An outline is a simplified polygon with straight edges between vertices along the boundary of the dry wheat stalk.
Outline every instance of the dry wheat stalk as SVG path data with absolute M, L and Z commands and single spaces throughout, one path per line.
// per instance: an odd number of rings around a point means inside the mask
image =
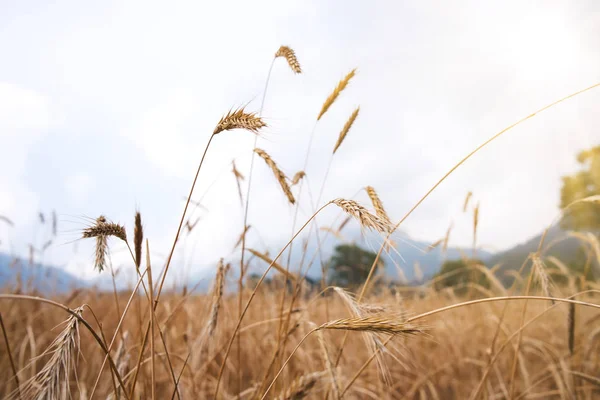
M 470 191 L 469 191 L 466 196 L 463 207 L 463 212 L 466 212 L 469 202 L 472 196 L 472 192 Z
M 213 289 L 212 300 L 212 304 L 210 316 L 208 325 L 207 330 L 209 336 L 212 337 L 216 328 L 217 324 L 221 300 L 222 300 L 225 277 L 225 268 L 222 257 L 218 265 L 217 272 Z
M 278 50 L 275 55 L 275 57 L 283 57 L 287 60 L 288 64 L 294 73 L 299 74 L 302 72 L 300 65 L 295 54 L 294 50 L 287 46 L 282 46 Z
M 320 227 L 319 229 L 327 232 L 330 233 L 336 237 L 337 239 L 342 240 L 344 239 L 340 232 L 335 230 L 330 227 Z
M 85 229 L 82 234 L 82 238 L 89 238 L 101 236 L 113 236 L 127 242 L 126 232 L 124 227 L 115 223 L 107 222 L 105 218 L 102 216 L 96 220 L 96 224 L 92 226 Z
M 82 238 L 96 238 L 95 257 L 95 266 L 99 272 L 102 272 L 106 264 L 106 257 L 108 250 L 108 242 L 107 240 L 109 236 L 115 236 L 126 242 L 127 241 L 125 228 L 117 224 L 110 222 L 108 222 L 104 216 L 101 216 L 96 219 L 96 224 L 85 229 L 82 234 Z
M 24 385 L 23 396 L 28 399 L 70 399 L 70 386 L 69 384 L 71 372 L 75 366 L 79 349 L 79 319 L 71 314 L 65 323 L 65 327 L 46 350 L 42 355 L 50 355 L 50 358 L 43 368 Z M 72 311 L 80 317 L 83 311 L 83 306 Z
M 255 153 L 261 157 L 271 169 L 276 178 L 280 185 L 284 193 L 287 197 L 289 202 L 294 205 L 295 199 L 287 182 L 285 174 L 281 171 L 273 160 L 264 150 L 258 148 L 254 148 Z
M 134 248 L 136 268 L 139 270 L 141 263 L 142 252 L 143 232 L 143 228 L 141 220 L 141 215 L 139 211 L 135 213 L 134 226 Z
M 294 176 L 291 182 L 291 186 L 293 186 L 299 183 L 301 179 L 303 179 L 306 175 L 304 171 L 298 171 Z
M 233 173 L 236 180 L 239 198 L 241 203 L 243 204 L 243 198 L 241 186 L 241 182 L 245 179 L 244 175 L 240 173 L 235 164 L 235 160 L 232 160 L 232 173 Z
M 260 129 L 267 126 L 259 116 L 255 113 L 246 113 L 242 107 L 236 110 L 230 110 L 225 116 L 221 118 L 214 130 L 212 135 L 215 135 L 223 131 L 235 129 L 245 129 L 257 134 Z
M 447 252 L 449 240 L 450 235 L 453 227 L 453 223 L 451 223 L 448 228 L 446 234 L 444 238 L 443 243 L 442 251 L 445 253 Z
M 114 358 L 117 369 L 118 374 L 123 377 L 126 375 L 129 370 L 129 366 L 131 355 L 127 352 L 126 347 L 129 335 L 128 330 L 123 333 L 122 339 L 117 348 L 115 357 Z M 116 388 L 116 393 L 111 393 L 108 397 L 109 400 L 115 399 L 120 399 L 122 396 L 122 389 L 120 385 Z
M 572 355 L 574 354 L 575 336 L 575 304 L 570 302 L 568 310 L 568 322 L 567 320 L 568 328 L 568 345 L 570 354 Z
M 551 290 L 550 279 L 543 261 L 537 252 L 531 255 L 532 263 L 533 273 L 536 280 L 540 286 L 544 296 L 549 297 L 553 297 Z M 551 302 L 554 304 L 554 301 Z
M 320 120 L 321 118 L 335 101 L 341 92 L 345 89 L 349 82 L 351 78 L 355 76 L 356 69 L 351 70 L 338 84 L 330 95 L 325 101 L 319 114 L 316 120 Z
M 339 198 L 331 202 L 339 207 L 348 214 L 358 220 L 362 227 L 375 230 L 381 233 L 389 232 L 392 228 L 388 222 L 383 220 L 378 216 L 372 214 L 365 208 L 354 201 Z
M 269 257 L 265 254 L 259 252 L 253 249 L 247 248 L 246 250 L 250 252 L 255 256 L 259 258 L 265 262 L 271 265 L 272 263 L 272 267 L 276 270 L 281 273 L 288 278 L 294 280 L 298 279 L 297 278 L 296 276 L 288 271 L 282 266 L 276 262 L 275 262 Z
M 324 371 L 309 373 L 301 376 L 290 383 L 276 398 L 278 400 L 299 400 L 303 399 L 308 396 L 319 381 L 323 377 L 328 373 Z
M 335 399 L 340 399 L 340 386 L 337 377 L 336 371 L 333 363 L 330 356 L 322 331 L 318 330 L 316 333 L 317 337 L 326 366 L 328 372 L 331 380 L 332 385 L 332 393 Z
M 475 249 L 476 245 L 476 240 L 477 230 L 479 222 L 479 211 L 480 207 L 479 202 L 474 209 L 473 216 L 473 249 Z
M 347 224 L 350 221 L 352 217 L 349 214 L 340 224 L 338 228 L 338 231 L 341 232 L 341 231 Z
M 244 237 L 246 235 L 248 231 L 251 227 L 251 225 L 247 225 L 244 230 L 240 235 L 234 247 L 234 249 L 238 248 L 240 244 L 241 244 Z
M 340 146 L 344 140 L 346 136 L 353 124 L 358 115 L 360 107 L 357 107 L 348 119 L 339 135 L 336 143 L 333 150 L 333 154 L 335 154 L 337 150 Z
M 387 224 L 392 225 L 392 223 L 388 215 L 383 206 L 383 204 L 375 190 L 372 186 L 366 186 L 365 189 L 371 201 L 376 212 L 376 215 Z
M 382 333 L 390 335 L 413 335 L 425 332 L 422 328 L 406 323 L 401 315 L 397 315 L 390 313 L 389 313 L 339 319 L 327 322 L 317 329 L 324 329 L 343 330 L 367 332 Z
M 445 238 L 441 238 L 443 239 L 440 239 L 428 246 L 427 250 L 426 251 L 427 253 L 433 250 L 439 246 L 443 241 L 444 243 Z

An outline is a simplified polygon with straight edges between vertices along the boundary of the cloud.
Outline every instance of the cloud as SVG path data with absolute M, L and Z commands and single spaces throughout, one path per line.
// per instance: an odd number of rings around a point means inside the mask
M 26 182 L 25 169 L 31 145 L 47 133 L 51 123 L 49 103 L 48 99 L 38 92 L 5 82 L 0 82 L 0 140 L 3 150 L 0 156 L 0 207 L 0 214 L 7 216 L 15 222 L 17 231 L 23 231 L 35 219 L 39 201 L 39 194 L 33 192 Z

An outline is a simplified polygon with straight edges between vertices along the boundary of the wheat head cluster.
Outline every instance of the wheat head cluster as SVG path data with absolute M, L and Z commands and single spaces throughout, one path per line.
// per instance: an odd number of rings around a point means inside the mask
M 395 262 L 394 232 L 434 189 L 470 157 L 516 125 L 598 84 L 560 99 L 494 135 L 450 169 L 398 222 L 392 220 L 374 186 L 363 187 L 367 202 L 342 197 L 320 201 L 334 156 L 343 150 L 359 117 L 359 107 L 348 111 L 348 117 L 333 146 L 327 172 L 318 177 L 306 172 L 315 134 L 321 122 L 361 74 L 353 68 L 332 88 L 315 116 L 313 132 L 308 133 L 304 168 L 288 176 L 284 160 L 276 160 L 259 146 L 267 125 L 262 109 L 232 108 L 217 122 L 202 155 L 168 256 L 160 265 L 149 256 L 153 238 L 145 238 L 143 223 L 151 224 L 152 217 L 138 212 L 133 216 L 133 236 L 128 235 L 126 226 L 99 215 L 81 233 L 81 240 L 95 241 L 94 265 L 100 274 L 110 272 L 110 246 L 125 246 L 131 255 L 130 266 L 138 282 L 127 291 L 79 289 L 47 298 L 25 293 L 25 282 L 16 290 L 0 293 L 1 364 L 0 396 L 10 399 L 322 399 L 600 399 L 600 305 L 597 284 L 571 272 L 558 258 L 545 256 L 546 242 L 526 260 L 533 267 L 514 272 L 513 285 L 506 287 L 497 274 L 499 268 L 469 261 L 466 268 L 485 277 L 491 284 L 483 287 L 476 279 L 457 288 L 438 285 L 451 276 L 441 275 L 418 285 L 386 281 L 376 270 L 384 262 Z M 239 223 L 239 239 L 232 246 L 236 257 L 216 261 L 213 282 L 209 292 L 200 292 L 193 287 L 167 291 L 165 282 L 184 232 L 199 228 L 187 216 L 203 162 L 212 142 L 223 135 L 254 135 L 254 148 L 249 152 L 249 170 L 232 160 L 232 170 L 245 219 Z M 318 256 L 307 251 L 306 238 L 315 233 L 319 242 L 329 236 L 344 243 L 343 229 L 352 222 L 380 238 L 381 245 L 366 278 L 358 287 L 343 288 L 327 285 L 327 263 L 321 262 L 322 282 L 310 285 L 305 273 Z M 248 203 L 258 200 L 251 190 L 251 175 L 267 171 L 280 192 L 294 218 L 288 243 L 275 254 L 247 247 L 247 237 L 260 229 L 261 222 L 250 215 Z M 287 65 L 292 80 L 304 72 L 294 49 L 282 45 L 275 53 L 270 70 Z M 317 216 L 326 208 L 338 211 L 342 223 L 318 227 Z M 600 246 L 595 236 L 584 236 L 590 250 L 588 258 L 600 262 Z M 302 205 L 302 193 L 320 180 L 317 201 Z M 423 252 L 439 247 L 446 253 L 452 225 L 444 236 Z M 473 209 L 473 246 L 475 250 L 479 217 L 479 203 Z M 293 265 L 289 255 L 294 251 L 303 254 L 299 265 Z M 299 207 L 313 211 L 309 219 L 300 221 Z M 265 272 L 259 277 L 249 275 L 249 267 Z M 253 169 L 255 161 L 266 164 L 266 169 Z M 469 191 L 464 204 L 465 212 L 473 195 Z M 262 97 L 267 97 L 269 74 Z M 415 265 L 415 276 L 422 274 Z

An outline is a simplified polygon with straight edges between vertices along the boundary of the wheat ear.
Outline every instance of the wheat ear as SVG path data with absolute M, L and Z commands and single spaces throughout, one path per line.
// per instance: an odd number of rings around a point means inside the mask
M 255 113 L 246 113 L 243 107 L 238 109 L 229 111 L 225 116 L 221 118 L 214 130 L 212 135 L 215 135 L 223 131 L 235 129 L 245 129 L 257 134 L 260 129 L 267 126 L 259 116 Z
M 339 135 L 336 143 L 333 150 L 334 155 L 342 143 L 357 117 L 360 109 L 360 107 L 357 107 L 353 112 L 345 124 Z
M 294 73 L 299 74 L 302 72 L 300 65 L 296 56 L 294 50 L 287 46 L 282 45 L 275 54 L 275 57 L 281 57 L 285 58 L 288 64 Z
M 317 118 L 319 121 L 321 118 L 328 110 L 348 84 L 351 78 L 355 76 L 356 69 L 353 69 L 340 81 L 333 91 L 325 101 Z
M 255 147 L 254 152 L 262 158 L 271 169 L 276 178 L 280 185 L 284 193 L 287 197 L 289 202 L 294 205 L 295 199 L 287 182 L 285 174 L 279 169 L 277 165 L 274 161 L 264 150 Z

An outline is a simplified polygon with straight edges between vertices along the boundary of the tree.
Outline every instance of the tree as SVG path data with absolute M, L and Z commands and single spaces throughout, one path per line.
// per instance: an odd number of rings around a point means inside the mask
M 440 279 L 436 280 L 435 287 L 438 290 L 448 287 L 464 286 L 468 283 L 474 283 L 486 288 L 490 288 L 490 283 L 484 273 L 474 268 L 476 265 L 480 265 L 484 268 L 486 268 L 485 264 L 481 261 L 476 259 L 458 259 L 445 261 L 440 270 L 433 279 L 440 277 Z M 467 291 L 465 286 L 456 293 L 463 294 Z
M 594 195 L 600 195 L 600 146 L 597 146 L 578 154 L 577 159 L 578 163 L 582 165 L 582 170 L 571 176 L 566 176 L 562 178 L 563 184 L 561 191 L 561 208 L 564 208 L 575 201 Z M 561 221 L 561 226 L 563 229 L 600 231 L 600 204 L 589 202 L 575 204 L 568 210 Z
M 329 282 L 333 285 L 345 287 L 357 286 L 365 282 L 368 276 L 370 270 L 376 258 L 376 253 L 365 250 L 354 244 L 343 244 L 335 247 L 335 252 L 329 262 Z M 384 263 L 380 260 L 376 268 L 381 267 Z

